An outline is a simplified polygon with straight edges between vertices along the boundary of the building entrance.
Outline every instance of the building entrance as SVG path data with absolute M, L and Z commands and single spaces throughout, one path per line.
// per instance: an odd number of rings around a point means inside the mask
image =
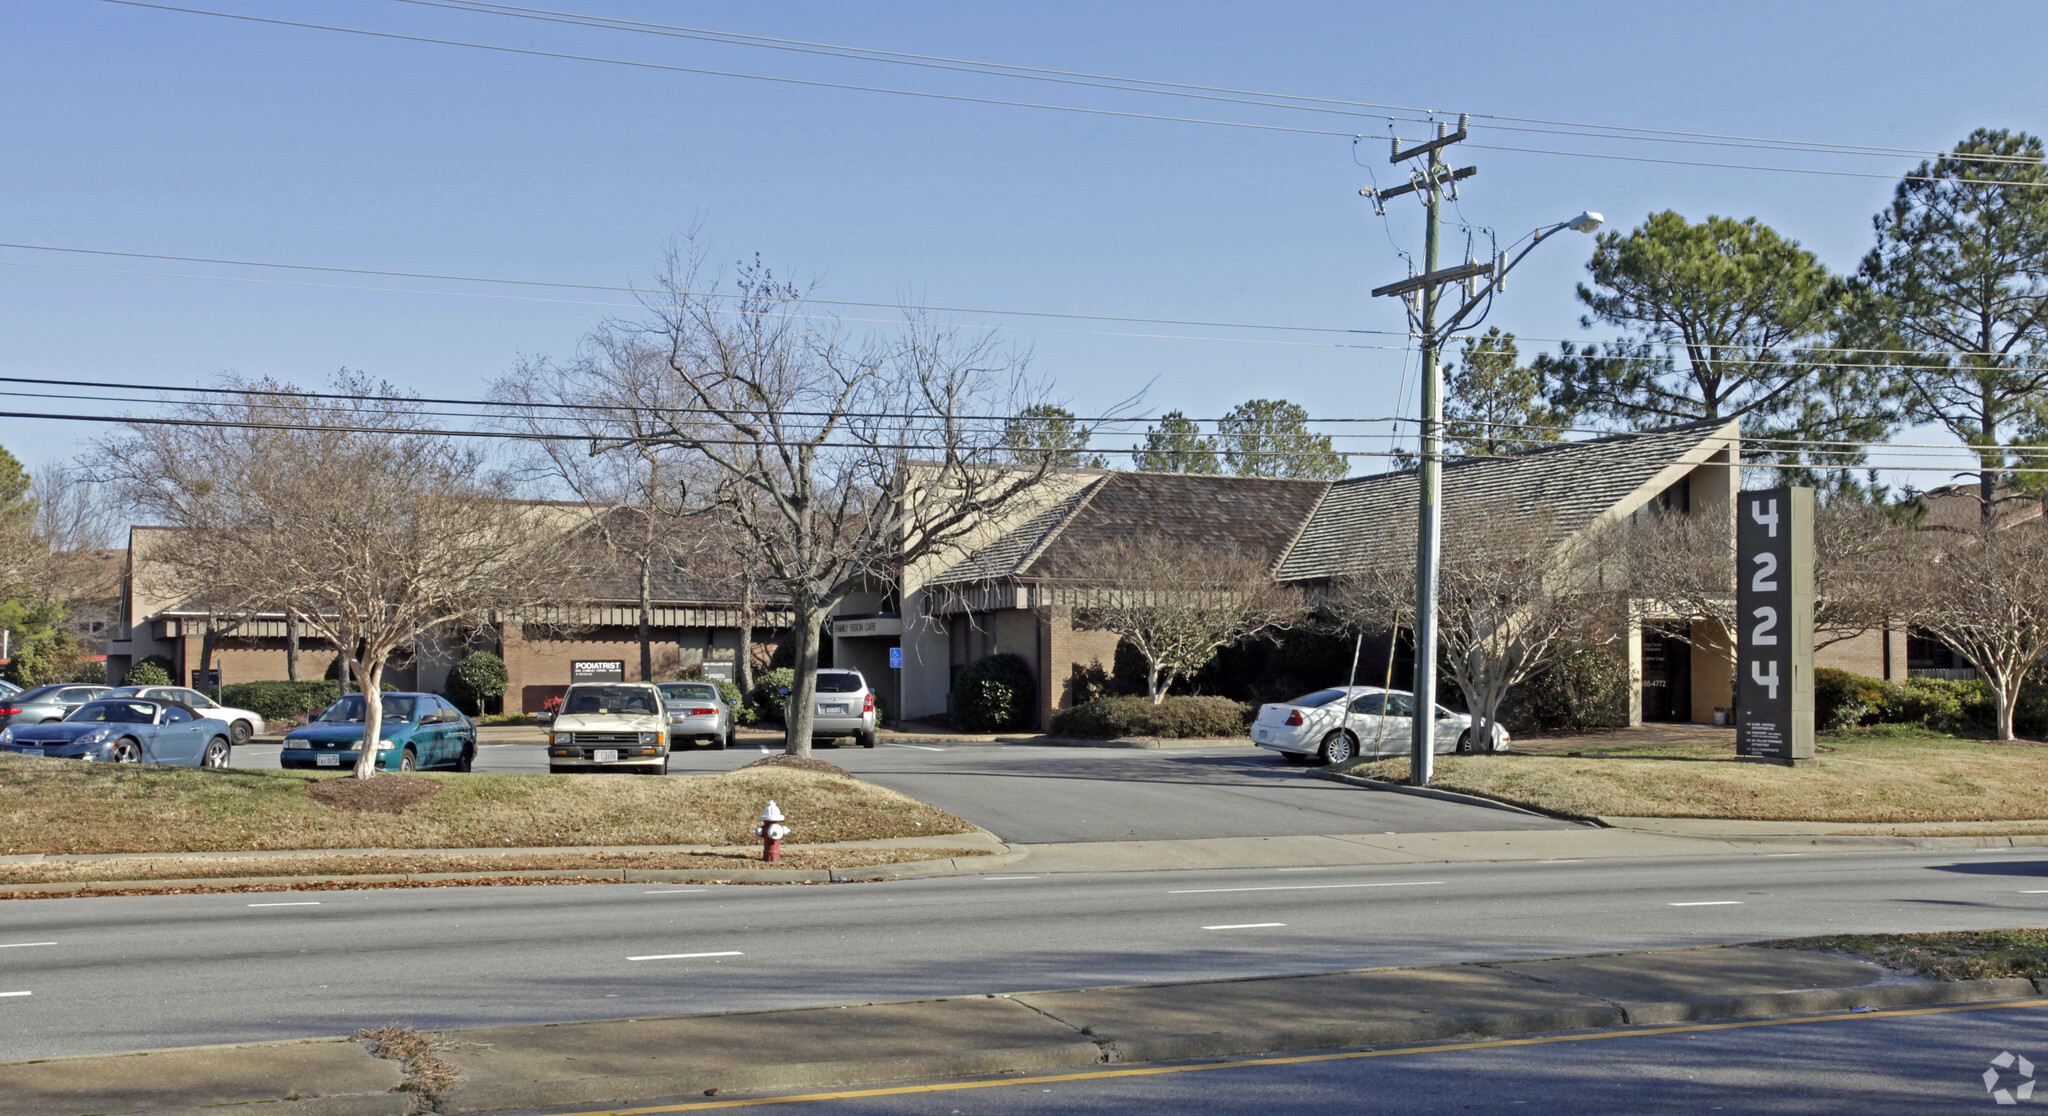
M 1690 625 L 1681 623 L 1645 624 L 1642 633 L 1642 670 L 1641 693 L 1642 719 L 1646 722 L 1685 722 L 1691 720 L 1691 664 Z

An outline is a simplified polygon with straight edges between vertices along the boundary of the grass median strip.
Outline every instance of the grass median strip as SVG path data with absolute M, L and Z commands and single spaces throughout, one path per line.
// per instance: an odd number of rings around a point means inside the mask
M 2048 781 L 2048 748 L 1967 740 L 1862 736 L 1829 737 L 1814 766 L 1796 769 L 1736 760 L 1731 742 L 1692 742 L 1597 748 L 1597 736 L 1580 755 L 1556 750 L 1554 740 L 1541 752 L 1437 757 L 1432 788 L 1477 795 L 1562 817 L 1668 817 L 1864 823 L 1986 822 L 2041 819 L 2044 811 L 2038 788 Z M 1334 770 L 1362 777 L 1402 783 L 1409 776 L 1406 759 L 1356 761 Z
M 745 768 L 715 776 L 644 778 L 616 775 L 421 774 L 379 777 L 437 780 L 441 790 L 395 814 L 337 810 L 312 799 L 307 785 L 333 774 L 84 764 L 78 761 L 9 754 L 0 757 L 0 855 L 213 852 L 344 849 L 448 849 L 626 845 L 745 845 L 753 842 L 757 816 L 771 798 L 781 806 L 795 832 L 784 857 L 808 844 L 972 832 L 968 822 L 915 799 L 851 777 L 784 766 Z M 0 882 L 29 882 L 10 873 L 25 866 L 5 865 Z M 853 865 L 842 857 L 825 866 Z
M 2048 928 L 2034 927 L 1996 930 L 1869 935 L 1832 935 L 1759 943 L 1774 947 L 1842 953 L 1939 980 L 1966 980 L 2008 978 L 2048 979 Z

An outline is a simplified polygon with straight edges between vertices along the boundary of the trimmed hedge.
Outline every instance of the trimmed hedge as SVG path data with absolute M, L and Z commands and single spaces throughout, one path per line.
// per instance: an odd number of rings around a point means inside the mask
M 231 684 L 222 687 L 212 696 L 223 705 L 250 710 L 269 721 L 290 723 L 304 713 L 320 711 L 339 698 L 339 685 L 333 681 L 257 681 Z
M 1156 706 L 1143 697 L 1106 697 L 1055 714 L 1050 729 L 1052 735 L 1096 739 L 1109 739 L 1131 736 L 1181 739 L 1245 737 L 1255 710 L 1249 706 L 1221 696 L 1169 696 Z
M 963 668 L 954 680 L 953 691 L 954 708 L 969 730 L 977 732 L 998 732 L 1022 728 L 1028 723 L 1035 700 L 1035 687 L 1029 667 L 1020 656 L 1010 653 L 998 653 L 987 656 Z
M 509 678 L 505 663 L 496 653 L 479 651 L 466 656 L 451 669 L 446 685 L 446 695 L 472 715 L 482 715 L 487 699 L 504 696 Z
M 779 667 L 765 672 L 758 677 L 752 696 L 760 719 L 780 722 L 783 718 L 788 695 L 780 691 L 794 688 L 795 671 L 788 667 Z
M 145 660 L 131 667 L 119 682 L 123 686 L 170 686 L 174 684 L 171 676 L 165 669 L 153 661 Z
M 1818 668 L 1815 672 L 1815 723 L 1820 730 L 1840 729 L 1862 724 L 1910 724 L 1944 732 L 1987 731 L 1996 722 L 1996 705 L 1988 681 L 1911 678 L 1902 683 L 1893 683 L 1832 668 Z M 2015 712 L 2015 730 L 2029 736 L 2048 728 L 2048 690 L 2031 681 L 2023 684 Z

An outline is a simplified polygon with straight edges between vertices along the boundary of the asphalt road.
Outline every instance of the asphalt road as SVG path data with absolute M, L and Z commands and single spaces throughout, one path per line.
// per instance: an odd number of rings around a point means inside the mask
M 2048 1099 L 2048 1080 L 2039 1095 L 2021 1101 L 2013 1092 L 2025 1081 L 2015 1059 L 1997 1068 L 1990 1061 L 2008 1052 L 2028 1060 L 2037 1076 L 2048 1079 L 2048 1009 L 2000 1009 L 1902 1016 L 1881 1015 L 1830 1022 L 1785 1022 L 1725 1029 L 1708 1026 L 1661 1035 L 1630 1032 L 1545 1036 L 1555 1041 L 1253 1066 L 1238 1060 L 1078 1081 L 1046 1080 L 959 1088 L 942 1081 L 938 1091 L 791 1103 L 786 1110 L 822 1116 L 1025 1116 L 1103 1113 L 1170 1116 L 1325 1116 L 1329 1113 L 1710 1113 L 1902 1116 L 1999 1108 L 1991 1090 L 2005 1089 L 2019 1112 Z M 769 1104 L 751 1111 L 780 1112 L 784 1106 Z
M 814 754 L 878 784 L 944 808 L 1012 841 L 1029 843 L 1375 833 L 1570 828 L 1568 823 L 1506 811 L 1394 794 L 1374 793 L 1311 776 L 1254 747 L 1157 750 L 1009 746 L 993 744 L 883 745 L 875 749 L 821 748 Z M 779 745 L 722 751 L 688 750 L 672 756 L 671 777 L 726 771 L 781 749 Z M 481 772 L 546 772 L 544 747 L 525 744 L 484 745 L 475 768 Z M 234 766 L 276 768 L 278 745 L 253 744 L 235 750 Z
M 1735 942 L 1794 935 L 2040 925 L 2048 908 L 2048 856 L 2023 849 L 1970 854 L 1902 853 L 1038 876 L 1023 872 L 878 884 L 798 886 L 580 885 L 19 900 L 0 903 L 0 994 L 0 1022 L 0 1060 L 340 1033 L 394 1019 L 440 1027 L 749 1009 L 1112 984 L 1158 982 Z

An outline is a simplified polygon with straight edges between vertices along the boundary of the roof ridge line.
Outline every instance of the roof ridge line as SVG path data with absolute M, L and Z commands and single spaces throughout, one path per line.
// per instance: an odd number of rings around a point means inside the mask
M 1083 489 L 1071 509 L 1048 529 L 1039 541 L 1016 563 L 1010 576 L 1015 577 L 1024 576 L 1030 568 L 1073 522 L 1076 517 L 1091 504 L 1096 494 L 1112 482 L 1118 474 L 1113 471 L 1108 471 Z
M 1337 480 L 1324 480 L 1323 490 L 1319 495 L 1316 504 L 1301 518 L 1287 544 L 1280 552 L 1269 568 L 1269 573 L 1277 582 L 1281 571 L 1294 552 L 1315 517 L 1329 497 Z

